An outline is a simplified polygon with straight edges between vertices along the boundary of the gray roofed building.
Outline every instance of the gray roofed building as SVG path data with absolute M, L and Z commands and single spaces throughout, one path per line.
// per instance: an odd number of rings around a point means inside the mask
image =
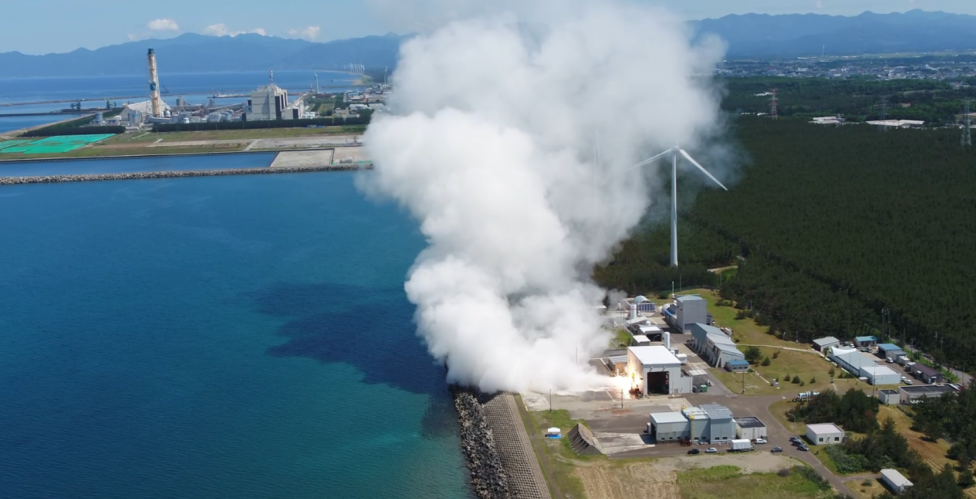
M 816 339 L 813 342 L 818 351 L 822 352 L 827 348 L 832 348 L 840 345 L 840 341 L 836 338 L 832 336 Z

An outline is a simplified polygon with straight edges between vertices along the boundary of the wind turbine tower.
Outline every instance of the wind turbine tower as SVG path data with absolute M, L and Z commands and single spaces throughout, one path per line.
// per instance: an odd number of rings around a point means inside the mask
M 157 117 L 161 116 L 161 110 L 159 84 L 156 60 L 154 49 L 149 48 L 147 58 L 148 58 L 149 80 L 150 97 L 153 117 Z
M 971 127 L 970 100 L 966 99 L 965 104 L 964 117 L 963 132 L 961 142 L 964 147 L 972 147 Z
M 684 150 L 675 144 L 675 146 L 655 156 L 645 160 L 631 168 L 638 168 L 656 161 L 669 155 L 671 156 L 672 164 L 671 187 L 672 187 L 671 204 L 671 234 L 670 267 L 678 267 L 677 215 L 677 163 L 679 155 L 683 156 L 686 160 L 690 162 L 720 187 L 727 191 L 728 189 L 713 176 Z

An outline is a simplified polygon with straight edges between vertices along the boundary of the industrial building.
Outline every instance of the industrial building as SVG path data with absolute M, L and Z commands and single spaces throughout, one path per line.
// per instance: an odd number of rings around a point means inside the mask
M 868 383 L 876 386 L 879 385 L 895 385 L 900 383 L 901 379 L 901 375 L 897 372 L 885 366 L 867 366 L 861 368 L 860 371 L 861 377 L 867 378 Z
M 703 360 L 716 367 L 725 368 L 728 362 L 734 360 L 744 360 L 744 354 L 738 350 L 733 340 L 718 328 L 700 323 L 690 325 L 693 337 L 692 344 Z
M 692 393 L 692 378 L 682 371 L 682 361 L 670 350 L 669 339 L 666 337 L 666 346 L 632 346 L 627 349 L 627 375 L 631 377 L 633 385 L 639 388 L 645 396 L 651 394 L 669 394 Z
M 806 437 L 812 444 L 817 445 L 840 444 L 844 438 L 844 431 L 833 423 L 822 423 L 820 424 L 807 424 Z
M 266 86 L 260 87 L 252 93 L 247 103 L 245 114 L 243 120 L 248 121 L 291 120 L 301 119 L 304 114 L 304 102 L 299 98 L 293 103 L 289 103 L 287 90 L 280 88 L 272 82 Z
M 924 126 L 925 122 L 918 120 L 871 120 L 867 122 L 868 124 L 886 128 L 915 128 Z
M 874 336 L 859 336 L 855 338 L 855 342 L 856 346 L 861 347 L 873 347 L 877 345 L 877 338 Z
M 836 347 L 840 345 L 840 340 L 832 336 L 816 339 L 813 342 L 816 349 L 821 352 L 826 352 L 827 349 Z
M 900 395 L 898 390 L 888 389 L 883 389 L 878 392 L 878 398 L 881 404 L 887 405 L 895 404 L 900 402 Z
M 876 377 L 881 384 L 897 384 L 900 380 L 900 376 L 894 371 L 886 367 L 880 371 L 874 368 L 879 367 L 877 363 L 869 354 L 863 354 L 857 350 L 852 348 L 845 349 L 839 348 L 832 348 L 831 354 L 828 358 L 842 368 L 857 378 L 866 378 L 870 381 Z M 894 383 L 887 383 L 891 378 L 892 374 L 896 377 Z
M 698 295 L 687 295 L 677 297 L 673 306 L 666 309 L 662 312 L 669 324 L 678 331 L 682 333 L 686 333 L 690 331 L 693 323 L 710 324 L 710 318 L 707 313 L 707 301 Z
M 654 440 L 658 442 L 687 440 L 694 440 L 704 443 L 719 443 L 728 442 L 736 438 L 736 426 L 730 410 L 723 406 L 715 404 L 707 404 L 700 407 L 690 407 L 678 412 L 654 413 L 650 414 L 649 432 Z
M 894 494 L 901 494 L 907 489 L 913 486 L 913 483 L 896 470 L 892 469 L 881 469 L 881 480 Z
M 904 351 L 901 348 L 894 344 L 888 343 L 883 343 L 878 345 L 878 356 L 882 358 L 896 360 L 900 356 L 906 355 Z
M 136 103 L 129 103 L 125 105 L 119 117 L 121 122 L 127 123 L 131 126 L 138 126 L 146 122 L 149 118 L 153 116 L 153 101 L 145 101 Z M 171 108 L 165 102 L 161 101 L 158 104 L 161 115 L 159 116 L 170 115 Z
M 900 404 L 912 404 L 923 398 L 932 397 L 940 397 L 946 393 L 953 393 L 956 391 L 952 386 L 946 385 L 935 385 L 931 386 L 903 386 L 899 388 L 900 400 Z
M 743 439 L 754 440 L 767 437 L 767 427 L 758 418 L 749 416 L 751 417 L 745 417 L 735 418 L 734 421 L 736 425 L 736 438 Z
M 920 363 L 916 363 L 912 368 L 914 377 L 925 383 L 929 384 L 940 383 L 944 382 L 944 375 L 938 370 Z

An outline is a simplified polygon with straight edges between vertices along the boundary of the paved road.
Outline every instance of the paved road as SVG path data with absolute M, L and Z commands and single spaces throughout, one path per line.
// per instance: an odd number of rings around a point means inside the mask
M 952 368 L 947 368 L 951 373 L 959 378 L 961 384 L 968 385 L 973 381 L 973 377 L 966 373 L 962 371 Z M 934 359 L 930 355 L 926 354 L 920 350 L 911 346 L 908 346 L 904 348 L 908 352 L 912 353 L 917 352 L 921 352 L 923 356 L 928 360 L 934 362 Z

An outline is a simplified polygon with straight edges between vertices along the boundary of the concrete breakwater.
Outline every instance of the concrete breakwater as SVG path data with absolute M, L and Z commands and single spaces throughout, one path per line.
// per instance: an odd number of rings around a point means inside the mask
M 324 166 L 300 167 L 270 167 L 235 169 L 179 171 L 136 172 L 101 174 L 52 175 L 42 176 L 0 177 L 0 185 L 40 184 L 51 183 L 78 182 L 174 178 L 246 175 L 301 173 L 370 169 L 373 167 L 366 165 L 328 165 Z
M 484 408 L 474 393 L 468 390 L 457 387 L 451 387 L 459 417 L 461 446 L 470 471 L 472 488 L 476 496 L 481 499 L 509 499 L 511 496 L 508 483 L 508 478 L 496 448 L 493 433 L 486 418 Z

